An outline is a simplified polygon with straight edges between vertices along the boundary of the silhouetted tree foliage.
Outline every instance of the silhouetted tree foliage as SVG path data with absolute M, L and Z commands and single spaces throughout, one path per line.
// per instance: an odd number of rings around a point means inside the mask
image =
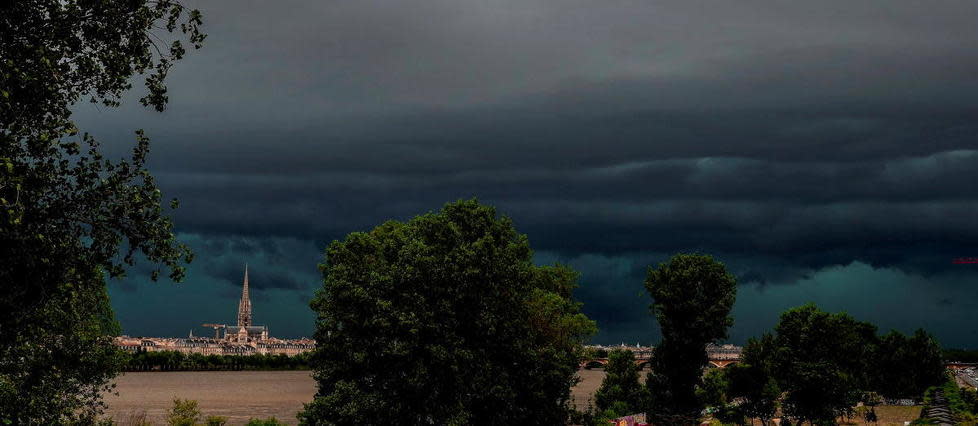
M 802 421 L 817 423 L 834 423 L 837 417 L 851 415 L 863 389 L 868 389 L 876 330 L 875 326 L 855 320 L 845 313 L 830 314 L 819 310 L 812 304 L 784 311 L 775 329 L 774 344 L 776 348 L 773 361 L 779 385 L 786 393 L 782 408 L 787 416 Z
M 651 406 L 648 412 L 659 422 L 667 424 L 696 424 L 703 406 L 695 391 L 701 383 L 702 368 L 707 364 L 706 345 L 726 337 L 728 328 L 734 321 L 729 315 L 735 300 L 736 290 L 736 279 L 727 272 L 723 264 L 706 255 L 678 254 L 656 269 L 650 268 L 645 285 L 653 299 L 652 308 L 662 331 L 662 341 L 656 348 L 652 360 L 652 369 L 646 382 L 651 396 Z
M 612 350 L 609 355 L 609 362 L 606 367 L 606 374 L 600 386 L 595 393 L 594 398 L 595 404 L 598 410 L 603 411 L 609 409 L 618 402 L 623 403 L 615 410 L 626 414 L 642 412 L 646 397 L 645 390 L 639 381 L 639 373 L 635 361 L 634 355 L 631 351 L 623 350 Z
M 744 417 L 760 419 L 764 425 L 769 423 L 776 413 L 781 392 L 775 377 L 773 362 L 776 349 L 774 339 L 769 333 L 758 339 L 750 338 L 744 349 L 741 362 L 727 367 L 725 372 L 727 376 L 729 385 L 728 394 L 730 398 L 742 398 L 742 403 L 737 407 Z
M 785 391 L 781 406 L 785 415 L 797 421 L 818 424 L 833 424 L 839 416 L 852 417 L 853 408 L 861 398 L 872 398 L 876 403 L 879 395 L 894 398 L 918 398 L 928 387 L 943 383 L 944 371 L 940 347 L 933 337 L 920 329 L 910 338 L 895 331 L 880 337 L 874 325 L 856 320 L 844 313 L 827 313 L 810 304 L 783 312 L 773 333 L 750 341 L 744 351 L 742 365 L 733 367 L 728 374 L 731 379 L 731 394 L 745 398 L 744 410 L 748 416 L 764 418 L 775 410 L 773 395 Z
M 178 280 L 184 273 L 181 263 L 190 260 L 190 250 L 175 242 L 170 221 L 162 212 L 160 193 L 145 166 L 149 140 L 138 131 L 130 160 L 110 161 L 103 157 L 93 136 L 80 134 L 71 118 L 71 107 L 83 99 L 113 107 L 131 87 L 130 78 L 143 74 L 148 92 L 141 103 L 162 111 L 167 101 L 164 79 L 172 64 L 186 53 L 180 39 L 166 45 L 161 35 L 175 33 L 198 48 L 204 37 L 199 31 L 200 15 L 171 0 L 140 1 L 23 0 L 2 2 L 0 6 L 0 282 L 4 285 L 0 303 L 0 420 L 14 424 L 57 424 L 94 416 L 100 409 L 100 393 L 124 361 L 105 336 L 119 331 L 107 300 L 104 275 L 120 276 L 140 253 Z
M 943 382 L 945 371 L 940 345 L 935 338 L 920 328 L 910 338 L 896 331 L 892 331 L 879 339 L 873 365 L 875 369 L 875 382 L 872 389 L 889 398 L 919 398 L 929 387 L 938 385 Z
M 583 349 L 582 342 L 595 331 L 594 323 L 585 317 L 571 296 L 578 274 L 565 266 L 534 266 L 527 238 L 516 231 L 508 218 L 497 216 L 495 209 L 472 200 L 447 204 L 440 212 L 421 215 L 405 223 L 389 221 L 368 232 L 357 232 L 329 245 L 323 269 L 324 285 L 310 305 L 318 315 L 313 365 L 319 389 L 314 401 L 299 415 L 303 424 L 353 424 L 367 419 L 374 424 L 564 424 L 569 413 L 568 400 Z
M 705 371 L 701 384 L 697 386 L 696 393 L 702 404 L 710 410 L 715 418 L 724 424 L 733 423 L 742 424 L 743 416 L 735 404 L 730 404 L 731 398 L 729 394 L 730 388 L 730 384 L 727 370 L 719 368 L 713 368 Z

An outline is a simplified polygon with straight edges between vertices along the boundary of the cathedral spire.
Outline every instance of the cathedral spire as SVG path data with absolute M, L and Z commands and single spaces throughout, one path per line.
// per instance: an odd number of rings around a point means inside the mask
M 238 316 L 238 327 L 247 327 L 252 325 L 252 315 L 249 291 L 248 272 L 248 268 L 246 263 L 243 285 L 242 297 L 239 303 Z

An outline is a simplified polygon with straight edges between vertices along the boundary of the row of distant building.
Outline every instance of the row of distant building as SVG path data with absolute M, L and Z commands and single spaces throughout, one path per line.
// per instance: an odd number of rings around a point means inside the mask
M 742 356 L 743 348 L 739 346 L 728 344 L 719 345 L 709 344 L 705 347 L 708 360 L 707 368 L 724 368 L 730 365 L 740 362 Z M 588 346 L 592 354 L 597 353 L 596 350 L 602 350 L 606 352 L 610 352 L 614 350 L 623 350 L 632 352 L 634 356 L 634 363 L 640 368 L 645 368 L 651 366 L 651 359 L 654 352 L 654 347 L 637 344 L 633 346 L 622 343 L 623 344 L 610 346 L 596 345 Z M 580 368 L 587 368 L 602 367 L 608 364 L 609 360 L 606 356 L 598 355 L 581 361 Z
M 192 330 L 187 338 L 140 337 L 120 336 L 115 339 L 116 345 L 128 352 L 173 351 L 188 354 L 217 355 L 254 355 L 252 354 L 293 356 L 315 350 L 315 341 L 307 338 L 293 339 L 279 339 L 270 336 L 268 327 L 263 325 L 254 325 L 249 290 L 248 268 L 245 266 L 241 298 L 239 302 L 236 325 L 209 323 L 202 324 L 203 327 L 214 329 L 214 337 L 194 336 Z M 710 361 L 721 366 L 739 361 L 742 350 L 740 346 L 728 345 L 710 345 L 706 348 Z M 609 346 L 594 345 L 589 348 L 609 350 L 621 349 L 632 351 L 638 361 L 649 360 L 655 347 L 638 345 L 631 346 L 623 343 L 619 345 Z
M 194 337 L 192 330 L 187 338 L 132 337 L 122 336 L 115 338 L 115 344 L 122 349 L 129 352 L 173 351 L 188 354 L 215 355 L 280 355 L 294 356 L 315 349 L 315 341 L 307 338 L 293 339 L 280 339 L 271 337 L 267 326 L 252 324 L 252 308 L 249 291 L 248 268 L 245 266 L 242 294 L 238 308 L 237 325 L 207 323 L 202 326 L 214 329 L 214 337 Z
M 743 347 L 731 344 L 725 344 L 719 345 L 711 344 L 707 344 L 705 349 L 710 359 L 723 360 L 738 360 L 742 357 Z M 633 352 L 635 359 L 650 358 L 654 350 L 654 346 L 644 346 L 640 344 L 630 345 L 622 343 L 618 345 L 589 345 L 588 348 L 605 350 L 609 352 L 615 350 L 625 350 Z

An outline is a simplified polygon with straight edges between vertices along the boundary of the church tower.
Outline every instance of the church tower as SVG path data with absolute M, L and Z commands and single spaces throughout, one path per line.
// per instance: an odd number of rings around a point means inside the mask
M 243 290 L 238 310 L 238 327 L 248 327 L 252 325 L 252 314 L 251 303 L 249 293 L 248 270 L 246 264 L 243 286 Z

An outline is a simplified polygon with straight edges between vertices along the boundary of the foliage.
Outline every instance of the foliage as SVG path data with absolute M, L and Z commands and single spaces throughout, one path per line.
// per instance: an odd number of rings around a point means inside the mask
M 193 426 L 199 421 L 201 414 L 197 400 L 186 400 L 175 398 L 173 404 L 166 417 L 167 424 L 174 426 Z
M 864 417 L 867 422 L 877 423 L 878 421 L 878 417 L 874 408 L 871 407 L 870 409 L 865 412 L 865 416 Z
M 732 367 L 728 367 L 724 369 L 718 368 L 709 370 L 704 374 L 702 382 L 696 389 L 696 393 L 702 403 L 715 420 L 713 423 L 722 424 L 743 424 L 745 416 L 742 401 L 733 401 L 730 371 Z
M 728 392 L 730 388 L 729 378 L 725 370 L 720 368 L 707 371 L 703 376 L 702 383 L 696 389 L 696 393 L 702 404 L 708 407 L 722 407 L 729 402 Z
M 125 365 L 125 371 L 149 371 L 153 370 L 168 371 L 200 371 L 223 370 L 305 370 L 310 369 L 310 362 L 311 354 L 308 352 L 290 356 L 282 354 L 271 355 L 257 354 L 248 355 L 186 354 L 175 351 L 141 351 L 130 354 Z
M 266 419 L 250 419 L 246 425 L 247 426 L 285 426 L 286 424 L 277 420 L 274 416 Z
M 729 367 L 727 373 L 730 382 L 729 397 L 743 399 L 740 408 L 748 418 L 760 418 L 766 423 L 774 414 L 780 404 L 786 416 L 799 422 L 830 423 L 840 416 L 851 417 L 854 413 L 853 407 L 860 399 L 868 406 L 879 405 L 883 396 L 891 398 L 917 398 L 929 387 L 942 382 L 945 376 L 940 348 L 934 337 L 919 329 L 909 338 L 895 331 L 882 336 L 876 335 L 876 327 L 868 323 L 857 321 L 845 313 L 828 314 L 810 304 L 783 312 L 773 333 L 749 341 L 744 350 L 742 363 Z
M 367 419 L 376 424 L 561 424 L 567 419 L 570 387 L 576 382 L 576 370 L 583 352 L 582 342 L 595 331 L 594 323 L 581 314 L 579 304 L 570 297 L 578 275 L 566 266 L 535 267 L 527 238 L 516 231 L 508 218 L 497 216 L 495 209 L 472 200 L 449 203 L 440 211 L 419 216 L 405 223 L 389 221 L 366 233 L 357 232 L 329 245 L 322 269 L 325 282 L 310 305 L 317 314 L 316 347 L 312 360 L 319 389 L 315 399 L 299 416 L 304 424 L 350 424 Z
M 208 426 L 222 426 L 226 425 L 228 421 L 228 417 L 218 416 L 207 416 L 205 419 L 205 424 Z
M 631 414 L 641 412 L 646 398 L 645 390 L 640 384 L 638 371 L 636 367 L 634 355 L 631 351 L 623 350 L 613 350 L 610 354 L 608 363 L 606 367 L 606 374 L 601 385 L 595 393 L 594 398 L 596 406 L 601 411 L 609 409 L 614 405 L 616 413 Z
M 602 348 L 589 347 L 585 347 L 585 349 L 583 357 L 589 359 L 594 359 L 607 358 L 609 357 L 609 353 L 606 349 Z
M 910 338 L 894 330 L 879 339 L 873 366 L 876 372 L 875 381 L 872 387 L 888 398 L 917 398 L 928 388 L 939 384 L 944 380 L 945 370 L 940 346 L 935 338 L 919 328 Z
M 939 392 L 943 395 L 949 409 L 959 424 L 974 424 L 978 419 L 978 411 L 975 411 L 976 405 L 976 401 L 974 390 L 970 389 L 962 389 L 950 374 L 945 374 L 943 382 L 936 386 L 929 388 L 925 400 L 928 405 L 930 405 L 935 394 Z
M 707 363 L 706 345 L 726 337 L 727 329 L 734 321 L 729 315 L 735 299 L 736 282 L 733 276 L 727 272 L 723 264 L 706 255 L 680 254 L 671 258 L 669 262 L 660 264 L 657 270 L 650 268 L 645 285 L 653 299 L 652 310 L 658 320 L 662 333 L 662 343 L 657 347 L 652 360 L 652 370 L 646 382 L 651 395 L 651 407 L 649 411 L 658 422 L 676 424 L 696 422 L 703 407 L 695 391 L 701 380 L 701 370 Z
M 728 393 L 730 398 L 739 398 L 743 401 L 738 408 L 745 417 L 761 419 L 762 423 L 767 424 L 774 416 L 778 408 L 781 391 L 775 378 L 773 362 L 775 348 L 774 338 L 770 335 L 765 335 L 758 339 L 750 338 L 744 349 L 741 362 L 727 367 L 726 372 L 730 386 Z
M 978 392 L 973 388 L 970 387 L 966 388 L 960 388 L 960 395 L 963 409 L 971 413 L 978 415 Z
M 830 314 L 819 310 L 814 305 L 810 304 L 783 312 L 775 329 L 773 362 L 779 386 L 787 392 L 782 407 L 787 416 L 803 421 L 818 422 L 829 422 L 840 416 L 850 416 L 863 390 L 868 389 L 869 377 L 876 333 L 875 326 L 855 320 L 845 313 Z
M 109 106 L 117 106 L 122 95 L 131 88 L 130 78 L 143 73 L 148 91 L 141 103 L 162 111 L 167 101 L 164 79 L 172 64 L 186 53 L 179 39 L 159 50 L 160 36 L 150 31 L 182 34 L 197 48 L 203 40 L 200 15 L 171 0 L 131 1 L 23 0 L 0 5 L 0 282 L 5 283 L 0 305 L 0 421 L 15 424 L 55 424 L 94 419 L 102 408 L 100 396 L 122 364 L 122 358 L 104 335 L 118 333 L 106 293 L 104 275 L 121 276 L 140 254 L 160 267 L 153 271 L 154 279 L 165 266 L 174 280 L 184 274 L 182 263 L 190 260 L 190 250 L 174 241 L 171 223 L 162 211 L 158 189 L 145 167 L 149 141 L 138 131 L 131 159 L 114 162 L 104 158 L 94 137 L 79 132 L 71 118 L 71 107 L 83 98 Z
M 585 412 L 576 411 L 572 412 L 567 424 L 589 426 L 606 426 L 612 423 L 616 419 L 632 414 L 629 412 L 630 408 L 622 401 L 615 401 L 607 408 L 603 410 L 597 409 L 591 405 Z
M 910 339 L 895 331 L 879 337 L 874 325 L 856 320 L 844 313 L 828 314 L 810 304 L 786 311 L 782 314 L 773 334 L 765 334 L 760 340 L 752 339 L 745 348 L 743 364 L 730 369 L 732 395 L 745 398 L 743 406 L 746 414 L 751 417 L 770 418 L 776 408 L 776 395 L 784 391 L 782 406 L 785 415 L 799 421 L 828 423 L 840 416 L 852 417 L 853 407 L 862 399 L 868 406 L 880 403 L 880 395 L 892 398 L 903 397 L 919 397 L 926 388 L 942 381 L 944 370 L 939 346 L 932 336 L 919 329 Z

